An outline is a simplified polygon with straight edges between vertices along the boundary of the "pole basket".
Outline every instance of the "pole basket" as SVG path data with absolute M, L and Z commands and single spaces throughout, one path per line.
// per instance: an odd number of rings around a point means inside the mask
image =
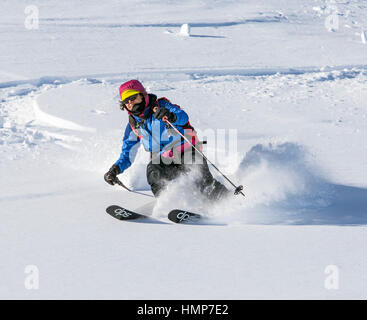
M 240 186 L 236 187 L 234 194 L 236 195 L 240 194 L 243 189 L 243 187 L 241 184 Z

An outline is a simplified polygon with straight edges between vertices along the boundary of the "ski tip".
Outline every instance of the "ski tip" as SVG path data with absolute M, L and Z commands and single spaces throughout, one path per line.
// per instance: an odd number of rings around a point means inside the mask
M 130 220 L 147 218 L 146 216 L 135 212 L 124 208 L 117 205 L 112 205 L 106 208 L 106 212 L 113 217 L 119 220 Z
M 195 223 L 199 220 L 200 220 L 202 216 L 199 214 L 194 213 L 187 211 L 176 209 L 169 211 L 168 218 L 169 220 L 175 223 L 184 223 L 186 224 Z

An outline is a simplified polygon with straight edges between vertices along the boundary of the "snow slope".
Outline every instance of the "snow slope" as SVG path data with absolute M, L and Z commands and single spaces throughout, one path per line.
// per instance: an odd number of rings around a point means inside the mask
M 110 1 L 77 2 L 71 6 L 54 1 L 33 1 L 39 12 L 39 29 L 29 30 L 24 25 L 26 1 L 4 1 L 0 24 L 2 46 L 0 56 L 0 240 L 0 297 L 24 299 L 299 299 L 366 299 L 367 285 L 365 243 L 367 239 L 367 155 L 366 140 L 367 82 L 366 45 L 360 35 L 366 29 L 367 1 L 163 1 Z M 165 196 L 154 202 L 144 174 L 149 155 L 139 148 L 135 162 L 120 179 L 135 190 L 131 193 L 104 183 L 103 175 L 119 156 L 123 131 L 128 117 L 118 109 L 118 86 L 131 78 L 141 79 L 148 91 L 168 98 L 188 112 L 191 123 L 208 142 L 204 151 L 234 182 L 245 186 L 246 199 L 235 197 L 229 203 L 203 204 L 200 197 L 183 188 L 183 178 L 171 184 Z M 151 223 L 123 223 L 108 216 L 104 210 L 111 203 L 151 213 L 156 220 Z M 166 212 L 177 207 L 204 213 L 212 219 L 207 224 L 195 226 L 172 225 L 165 217 Z M 27 290 L 25 267 L 36 265 L 39 271 L 39 290 Z M 338 289 L 327 289 L 328 265 L 338 269 Z M 178 33 L 183 22 L 191 24 L 191 36 L 183 36 Z M 339 18 L 330 30 L 325 23 L 331 14 Z

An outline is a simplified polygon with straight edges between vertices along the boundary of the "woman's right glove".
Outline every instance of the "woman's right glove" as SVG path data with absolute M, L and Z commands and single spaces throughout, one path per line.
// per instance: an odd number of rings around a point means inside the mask
M 167 120 L 173 123 L 176 122 L 177 118 L 176 114 L 163 107 L 159 107 L 161 108 L 154 108 L 155 114 L 154 112 L 154 117 L 159 120 L 161 120 L 165 122 Z
M 113 185 L 116 183 L 117 183 L 117 175 L 121 173 L 121 171 L 118 165 L 116 164 L 114 164 L 104 176 L 104 179 L 108 184 Z

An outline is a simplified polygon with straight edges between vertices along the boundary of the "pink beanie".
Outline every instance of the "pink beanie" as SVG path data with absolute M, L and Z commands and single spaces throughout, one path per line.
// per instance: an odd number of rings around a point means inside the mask
M 126 82 L 121 85 L 119 89 L 120 96 L 121 98 L 122 93 L 127 90 L 134 90 L 138 91 L 143 94 L 143 95 L 145 99 L 145 103 L 146 107 L 148 106 L 149 102 L 149 98 L 147 93 L 144 87 L 141 83 L 140 81 L 134 79 Z

